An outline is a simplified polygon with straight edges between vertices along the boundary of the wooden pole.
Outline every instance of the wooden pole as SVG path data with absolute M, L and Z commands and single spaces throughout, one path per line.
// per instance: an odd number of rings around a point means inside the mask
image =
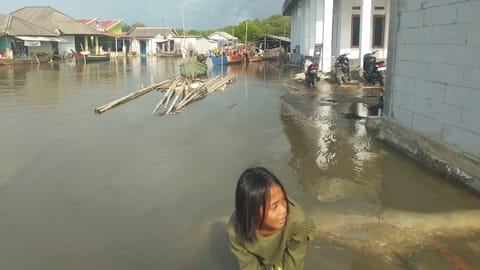
M 154 90 L 171 83 L 171 82 L 170 78 L 166 80 L 156 84 L 151 85 L 145 88 L 142 88 L 128 95 L 111 102 L 102 106 L 98 107 L 94 110 L 96 114 L 100 114 L 113 108 L 117 106 L 125 103 L 129 101 L 137 98 Z
M 100 114 L 122 104 L 139 97 L 154 90 L 159 90 L 163 92 L 163 96 L 152 112 L 152 114 L 158 113 L 162 115 L 169 114 L 173 114 L 177 113 L 187 105 L 194 101 L 205 97 L 209 94 L 216 91 L 223 91 L 227 85 L 233 81 L 235 75 L 228 75 L 224 77 L 215 76 L 217 77 L 203 81 L 195 81 L 192 83 L 188 80 L 184 78 L 173 79 L 168 79 L 159 83 L 153 84 L 147 87 L 138 90 L 130 94 L 102 106 L 95 108 L 95 113 Z M 159 112 L 163 104 L 166 110 L 159 113 Z

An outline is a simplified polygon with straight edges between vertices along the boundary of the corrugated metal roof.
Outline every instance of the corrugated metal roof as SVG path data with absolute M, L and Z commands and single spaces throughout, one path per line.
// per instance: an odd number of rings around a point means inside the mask
M 266 36 L 272 38 L 270 39 L 274 39 L 286 42 L 291 42 L 291 39 L 287 37 L 279 36 L 270 35 L 266 35 Z
M 50 7 L 46 6 L 39 6 L 35 7 L 25 7 L 15 11 L 10 14 L 16 16 L 40 26 L 51 31 L 55 31 L 57 30 L 66 35 L 101 35 L 101 33 L 92 29 L 87 26 L 77 22 L 72 18 Z
M 90 23 L 94 20 L 96 19 L 74 19 L 78 22 L 86 25 Z
M 47 36 L 45 37 L 51 36 L 58 36 L 54 31 L 50 31 L 37 25 L 31 23 L 18 17 L 7 14 L 5 15 L 0 15 L 0 35 L 17 36 Z
M 171 36 L 178 36 L 178 34 L 173 28 L 169 27 L 137 27 L 128 34 L 128 36 L 135 38 L 152 38 L 159 35 L 163 36 L 167 38 Z
M 113 27 L 114 27 L 119 24 L 122 23 L 122 20 L 118 19 L 100 20 L 102 19 L 93 18 L 91 19 L 76 19 L 76 21 L 83 24 L 88 26 L 93 29 L 95 29 L 102 32 L 102 31 L 107 32 Z
M 239 39 L 231 35 L 226 32 L 221 31 L 217 31 L 217 32 L 212 33 L 214 34 L 209 35 L 209 38 L 211 38 L 216 35 L 218 35 L 222 37 L 226 40 L 235 40 Z

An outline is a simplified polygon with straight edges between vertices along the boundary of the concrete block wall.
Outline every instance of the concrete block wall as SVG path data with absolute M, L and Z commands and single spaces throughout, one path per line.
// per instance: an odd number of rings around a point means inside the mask
M 397 17 L 394 55 L 389 55 L 389 67 L 393 74 L 389 74 L 387 87 L 390 95 L 386 118 L 404 127 L 475 159 L 480 161 L 480 1 L 476 0 L 399 0 L 396 7 Z

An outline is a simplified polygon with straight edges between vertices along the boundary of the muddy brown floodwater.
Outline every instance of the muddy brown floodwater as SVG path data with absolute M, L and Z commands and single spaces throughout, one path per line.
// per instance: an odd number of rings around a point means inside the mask
M 322 79 L 312 90 L 292 79 L 296 71 L 268 63 L 251 63 L 245 71 L 242 66 L 210 67 L 209 76 L 235 74 L 238 79 L 223 92 L 213 94 L 189 106 L 181 113 L 173 116 L 152 115 L 151 111 L 161 98 L 160 93 L 153 92 L 100 115 L 95 115 L 93 109 L 149 84 L 178 74 L 178 59 L 136 57 L 117 61 L 79 65 L 69 62 L 21 67 L 0 67 L 0 243 L 0 269 L 74 270 L 139 269 L 236 269 L 236 261 L 229 253 L 225 234 L 226 220 L 233 210 L 233 193 L 238 175 L 249 165 L 262 164 L 278 175 L 289 194 L 302 204 L 318 225 L 318 231 L 307 256 L 305 269 L 456 269 L 460 262 L 472 269 L 480 269 L 480 235 L 478 222 L 480 203 L 478 196 L 426 169 L 375 139 L 375 132 L 365 129 L 365 117 L 375 113 L 379 89 L 337 88 Z

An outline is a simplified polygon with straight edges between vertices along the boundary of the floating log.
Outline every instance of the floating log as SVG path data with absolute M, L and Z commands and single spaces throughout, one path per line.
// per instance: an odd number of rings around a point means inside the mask
M 111 102 L 102 106 L 98 107 L 94 110 L 96 114 L 100 114 L 113 108 L 117 106 L 125 103 L 129 101 L 137 98 L 154 90 L 159 89 L 166 86 L 172 84 L 172 79 L 168 79 L 159 83 L 153 84 L 147 87 L 143 88 L 140 89 L 128 95 Z
M 198 80 L 192 81 L 186 78 L 169 79 L 138 90 L 126 96 L 95 109 L 95 113 L 100 114 L 117 106 L 139 97 L 156 89 L 164 94 L 153 110 L 152 114 L 157 113 L 161 115 L 171 114 L 175 114 L 181 111 L 186 106 L 194 101 L 201 99 L 216 91 L 223 91 L 229 83 L 233 82 L 234 76 L 231 75 L 226 77 L 220 78 L 218 75 L 217 77 L 205 80 Z M 164 110 L 161 110 L 163 105 Z
M 223 78 L 221 78 L 218 76 L 214 78 L 209 79 L 205 81 L 197 81 L 191 82 L 187 80 L 183 93 L 183 98 L 179 100 L 176 98 L 172 103 L 169 108 L 165 113 L 159 113 L 163 115 L 168 114 L 175 114 L 179 112 L 183 109 L 189 104 L 193 102 L 201 99 L 205 97 L 209 94 L 216 91 L 223 91 L 227 85 L 233 81 L 235 77 L 231 75 Z
M 179 79 L 175 79 L 172 84 L 168 87 L 168 91 L 167 89 L 166 92 L 163 97 L 160 101 L 156 106 L 152 112 L 152 114 L 153 114 L 159 111 L 161 106 L 165 103 L 165 104 L 168 103 L 168 99 L 175 88 Z
M 167 114 L 171 113 L 173 109 L 176 104 L 176 102 L 181 95 L 183 95 L 183 91 L 179 90 L 181 91 L 175 91 L 175 97 L 172 102 L 170 106 L 166 112 L 166 114 Z

